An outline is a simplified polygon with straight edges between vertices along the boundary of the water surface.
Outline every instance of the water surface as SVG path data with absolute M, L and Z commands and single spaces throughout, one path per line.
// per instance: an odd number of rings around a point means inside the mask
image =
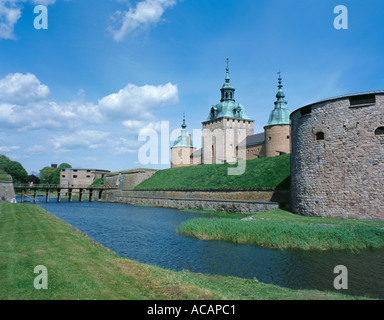
M 262 248 L 251 245 L 243 245 L 220 241 L 205 241 L 181 235 L 175 231 L 183 221 L 207 215 L 199 214 L 170 209 L 146 207 L 137 207 L 125 204 L 90 202 L 64 202 L 58 203 L 54 200 L 49 203 L 39 202 L 40 206 L 85 233 L 98 242 L 116 252 L 119 256 L 168 269 L 179 271 L 185 269 L 192 272 L 234 276 L 251 279 L 255 278 L 263 282 L 296 289 L 314 289 L 334 291 L 333 282 L 337 275 L 333 273 L 335 266 L 344 264 L 348 269 L 348 290 L 341 290 L 342 293 L 354 295 L 366 295 L 371 297 L 384 298 L 384 249 L 363 251 L 359 253 L 332 251 L 316 251 L 282 250 Z

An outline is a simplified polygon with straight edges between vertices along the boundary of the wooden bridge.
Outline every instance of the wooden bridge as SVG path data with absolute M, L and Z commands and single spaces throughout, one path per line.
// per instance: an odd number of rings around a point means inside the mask
M 105 190 L 112 190 L 117 188 L 106 185 L 95 185 L 97 186 L 89 185 L 55 185 L 33 184 L 22 184 L 18 185 L 14 185 L 14 189 L 16 194 L 20 194 L 21 198 L 21 202 L 24 202 L 26 197 L 32 199 L 35 204 L 37 201 L 37 196 L 42 196 L 37 192 L 43 192 L 43 197 L 45 194 L 45 201 L 49 203 L 50 193 L 53 192 L 57 192 L 57 202 L 61 202 L 61 198 L 64 194 L 68 195 L 68 201 L 71 202 L 74 194 L 79 194 L 79 202 L 82 202 L 84 193 L 89 193 L 89 202 L 93 202 L 93 195 L 94 191 L 98 191 L 97 199 L 101 199 L 102 193 Z

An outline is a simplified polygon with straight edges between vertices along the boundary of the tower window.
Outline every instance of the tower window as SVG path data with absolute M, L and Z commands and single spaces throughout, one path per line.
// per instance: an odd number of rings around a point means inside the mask
M 318 140 L 324 140 L 324 133 L 322 132 L 318 132 L 318 134 L 317 132 L 315 136 L 316 140 L 320 141 Z
M 384 127 L 380 127 L 375 130 L 375 135 L 384 135 Z
M 351 108 L 352 107 L 364 107 L 368 106 L 375 105 L 376 101 L 376 96 L 373 94 L 369 94 L 367 95 L 363 95 L 349 98 Z
M 311 113 L 312 111 L 312 107 L 310 106 L 306 106 L 308 107 L 304 107 L 300 109 L 301 116 L 307 115 Z

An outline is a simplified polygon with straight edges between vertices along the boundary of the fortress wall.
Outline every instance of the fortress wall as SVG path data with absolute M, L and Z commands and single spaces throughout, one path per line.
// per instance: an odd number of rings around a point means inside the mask
M 322 102 L 301 108 L 292 113 L 291 117 L 292 127 L 291 186 L 291 203 L 293 211 L 298 214 L 313 216 L 367 219 L 384 219 L 384 134 L 378 134 L 377 129 L 384 126 L 384 92 L 366 96 L 355 95 Z M 377 102 L 369 103 L 373 99 Z
M 188 209 L 199 210 L 207 210 L 244 213 L 249 214 L 267 211 L 279 208 L 279 206 L 289 208 L 289 191 L 284 190 L 268 191 L 142 191 L 120 190 L 110 191 L 105 193 L 104 201 L 115 202 L 137 205 L 139 204 L 144 205 L 164 207 L 184 210 Z

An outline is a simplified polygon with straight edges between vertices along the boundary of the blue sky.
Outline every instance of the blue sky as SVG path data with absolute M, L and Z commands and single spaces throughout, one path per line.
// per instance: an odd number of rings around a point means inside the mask
M 138 152 L 146 142 L 138 140 L 138 134 L 160 132 L 160 122 L 169 123 L 169 132 L 180 129 L 184 111 L 189 132 L 201 129 L 201 122 L 207 118 L 211 106 L 219 102 L 220 90 L 225 78 L 226 58 L 229 58 L 231 82 L 236 89 L 236 100 L 244 106 L 249 117 L 255 120 L 255 133 L 261 132 L 268 119 L 277 91 L 277 72 L 281 69 L 288 108 L 292 111 L 311 102 L 343 94 L 384 89 L 383 77 L 384 25 L 382 18 L 384 11 L 384 2 L 379 0 L 362 1 L 350 0 L 333 1 L 313 0 L 122 0 L 0 0 L 0 153 L 22 163 L 29 173 L 36 172 L 52 163 L 69 162 L 73 167 L 105 169 L 115 171 L 141 167 L 162 168 L 169 167 L 169 163 L 161 163 L 160 150 L 157 163 L 139 163 Z M 34 29 L 34 7 L 41 4 L 48 8 L 48 30 Z M 348 30 L 337 30 L 334 27 L 336 5 L 344 5 L 348 10 Z M 197 147 L 202 143 L 196 134 L 194 142 Z M 173 137 L 163 136 L 163 141 L 169 141 Z

